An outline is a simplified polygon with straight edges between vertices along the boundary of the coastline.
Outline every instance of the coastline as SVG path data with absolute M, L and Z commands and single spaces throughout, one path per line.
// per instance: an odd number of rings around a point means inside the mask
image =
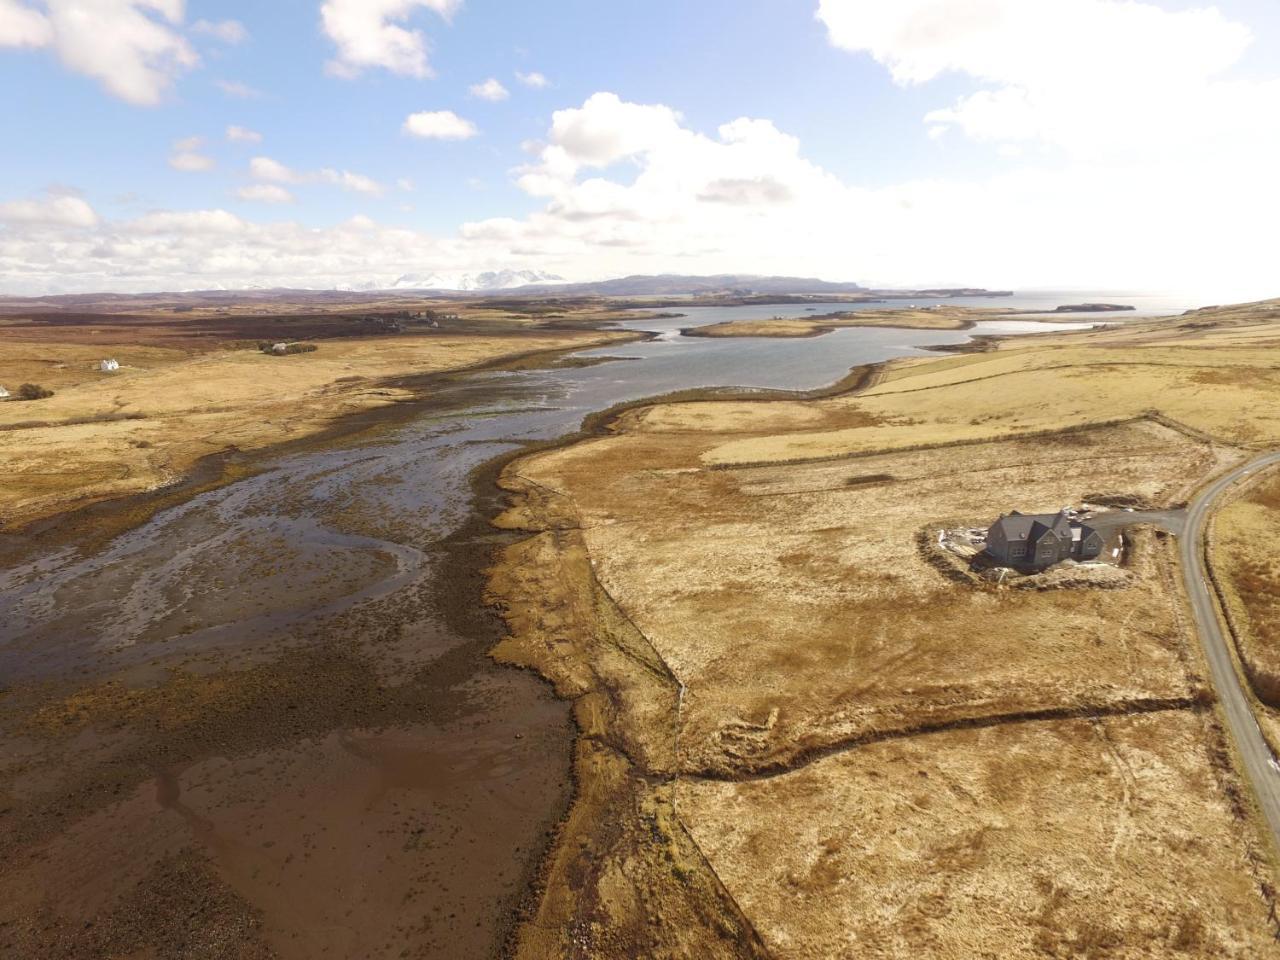
M 942 308 L 897 308 L 879 311 L 857 311 L 755 320 L 732 320 L 679 330 L 682 336 L 698 338 L 760 338 L 797 339 L 823 336 L 840 329 L 894 329 L 920 331 L 957 332 L 972 330 L 981 322 L 1008 319 L 1024 319 L 1030 323 L 1078 323 L 1082 326 L 1096 322 L 1093 318 L 1073 319 L 1076 314 L 1051 311 L 1022 311 L 1011 308 L 950 306 Z M 962 353 L 966 345 L 961 344 L 944 348 Z
M 552 365 L 558 360 L 583 350 L 645 341 L 654 335 L 648 333 L 599 329 L 610 338 L 600 343 L 523 350 L 463 366 L 417 374 L 393 374 L 362 382 L 362 389 L 396 389 L 412 393 L 412 397 L 342 414 L 312 433 L 244 451 L 231 444 L 226 449 L 199 457 L 183 475 L 165 487 L 117 496 L 86 497 L 55 513 L 23 520 L 8 529 L 0 529 L 0 561 L 13 564 L 32 550 L 84 541 L 91 548 L 142 524 L 163 509 L 178 506 L 199 495 L 253 475 L 264 462 L 350 440 L 407 422 L 432 405 L 431 389 L 458 377 L 487 371 L 518 370 L 533 365 Z
M 508 508 L 494 519 L 500 528 L 520 535 L 488 572 L 487 600 L 506 618 L 509 636 L 489 653 L 498 662 L 535 672 L 573 704 L 576 730 L 574 794 L 529 896 L 534 914 L 527 911 L 509 946 L 509 956 L 533 959 L 554 946 L 553 930 L 586 929 L 593 904 L 571 914 L 575 894 L 582 895 L 582 862 L 631 863 L 637 873 L 629 878 L 651 898 L 645 902 L 666 905 L 661 870 L 646 871 L 648 838 L 596 834 L 622 810 L 650 810 L 661 804 L 675 781 L 673 759 L 638 733 L 613 727 L 615 706 L 636 693 L 604 660 L 631 646 L 630 660 L 655 677 L 665 673 L 677 706 L 683 689 L 660 657 L 646 669 L 651 654 L 636 646 L 638 633 L 596 578 L 581 540 L 581 525 L 568 498 L 520 477 L 521 461 L 614 434 L 627 417 L 654 406 L 675 402 L 803 400 L 855 395 L 873 387 L 899 359 L 857 367 L 838 382 L 811 392 L 697 390 L 627 402 L 588 416 L 579 431 L 492 463 L 486 475 L 505 488 Z M 649 823 L 657 841 L 677 852 L 669 858 L 691 889 L 703 891 L 693 901 L 710 931 L 727 918 L 739 920 L 732 945 L 716 940 L 695 944 L 703 956 L 749 956 L 760 939 L 737 907 L 706 894 L 724 888 L 709 861 L 690 862 L 688 844 L 696 845 L 676 817 L 657 816 Z M 611 905 L 627 950 L 688 948 L 688 940 L 678 943 L 624 939 L 642 932 L 622 907 Z M 993 333 L 961 345 L 929 348 L 954 353 L 986 353 L 1011 336 Z M 562 573 L 539 580 L 529 571 L 558 567 Z M 1054 334 L 1068 340 L 1088 333 L 1083 329 Z M 631 781 L 630 793 L 618 796 L 618 781 Z M 556 611 L 552 625 L 539 620 L 548 610 Z M 595 619 L 574 626 L 574 614 Z
M 597 676 L 598 686 L 581 686 L 581 672 L 589 653 L 570 644 L 568 668 L 549 652 L 536 653 L 518 639 L 520 596 L 511 574 L 533 567 L 519 550 L 543 536 L 572 536 L 576 519 L 559 513 L 547 493 L 519 482 L 519 464 L 526 459 L 611 435 L 626 417 L 665 403 L 805 401 L 855 395 L 874 387 L 896 359 L 857 366 L 832 384 L 806 391 L 704 388 L 636 399 L 588 414 L 577 431 L 494 458 L 472 472 L 476 509 L 471 524 L 484 523 L 500 533 L 484 572 L 484 604 L 505 623 L 487 655 L 501 666 L 531 673 L 572 706 L 575 736 L 570 799 L 530 885 L 503 954 L 509 960 L 537 960 L 564 947 L 549 930 L 567 927 L 574 896 L 568 884 L 583 849 L 602 861 L 628 841 L 641 847 L 640 861 L 650 837 L 597 837 L 600 825 L 635 807 L 667 809 L 650 823 L 664 850 L 661 862 L 681 879 L 695 914 L 681 921 L 722 933 L 693 945 L 699 956 L 722 957 L 767 957 L 763 942 L 674 813 L 674 767 L 646 767 L 640 759 L 645 752 L 609 726 L 610 700 L 624 694 Z M 626 619 L 588 569 L 579 562 L 581 583 L 589 596 L 551 598 L 544 584 L 537 589 L 539 603 L 590 605 L 610 619 Z M 662 871 L 650 871 L 650 902 L 670 906 L 670 898 L 662 896 Z M 622 920 L 635 936 L 658 935 L 642 928 L 641 916 Z M 677 687 L 676 679 L 659 659 L 655 666 Z M 647 787 L 626 788 L 627 781 L 643 782 Z M 572 633 L 572 625 L 564 622 L 560 629 Z M 645 660 L 658 654 L 640 651 Z
M 798 339 L 824 336 L 839 329 L 852 328 L 894 329 L 947 332 L 965 331 L 974 328 L 979 321 L 971 318 L 956 318 L 954 323 L 946 325 L 904 322 L 883 323 L 860 319 L 851 319 L 846 322 L 830 322 L 837 317 L 860 318 L 860 314 L 855 312 L 847 314 L 830 314 L 811 317 L 790 317 L 756 321 L 730 321 L 699 327 L 681 328 L 680 334 L 687 337 L 712 339 L 754 337 L 759 338 Z M 994 310 L 991 315 L 992 319 L 1007 315 Z
M 473 878 L 435 902 L 479 921 L 464 933 L 470 949 L 492 929 L 505 942 L 515 919 L 509 890 L 522 899 L 544 857 L 543 846 L 569 798 L 571 786 L 555 768 L 568 765 L 573 739 L 566 710 L 538 679 L 496 666 L 485 654 L 501 636 L 501 624 L 481 601 L 486 568 L 495 548 L 495 531 L 471 503 L 463 527 L 435 543 L 446 559 L 381 599 L 316 619 L 243 648 L 185 651 L 183 641 L 148 648 L 138 666 L 125 668 L 108 656 L 86 673 L 71 666 L 34 683 L 11 679 L 0 707 L 1 735 L 48 743 L 41 765 L 67 785 L 65 795 L 40 792 L 8 805 L 1 815 L 12 882 L 42 868 L 32 856 L 47 839 L 80 830 L 83 858 L 101 857 L 114 836 L 152 830 L 171 837 L 186 804 L 178 799 L 217 758 L 285 757 L 317 804 L 331 789 L 358 790 L 367 778 L 414 776 L 398 758 L 404 750 L 422 750 L 427 758 L 450 746 L 493 763 L 493 750 L 514 751 L 511 786 L 529 805 L 470 849 L 490 863 L 502 851 L 497 882 L 458 858 L 457 873 Z M 415 400 L 352 414 L 315 435 L 257 450 L 212 456 L 173 488 L 97 502 L 32 524 L 2 540 L 6 567 L 24 556 L 64 548 L 90 558 L 118 535 L 143 527 L 160 512 L 257 475 L 284 456 L 356 445 L 422 416 L 474 402 L 462 391 L 434 388 L 465 384 L 479 371 L 557 359 L 585 348 L 527 351 L 467 368 L 386 380 L 417 391 Z M 237 865 L 238 847 L 196 832 L 190 876 L 173 895 L 208 899 L 236 918 L 251 917 L 246 935 L 268 922 L 280 925 L 269 894 L 248 894 L 258 883 Z M 103 956 L 103 938 L 130 937 L 128 921 L 111 908 L 80 929 L 32 928 L 20 913 L 0 935 L 0 947 L 40 955 L 47 935 L 63 937 L 66 957 Z M 483 778 L 470 785 L 462 774 L 432 818 L 455 831 L 476 819 L 464 811 L 487 803 Z M 353 837 L 398 844 L 404 815 L 369 810 Z M 415 875 L 449 864 L 447 844 L 441 852 L 407 856 L 377 873 Z M 75 764 L 58 764 L 65 736 L 96 727 L 103 735 Z M 279 790 L 282 780 L 269 760 L 241 779 L 245 789 Z M 420 663 L 391 667 L 378 647 L 402 635 Z M 326 786 L 328 771 L 359 756 L 346 787 Z M 411 528 L 394 519 L 384 536 L 394 543 L 418 543 Z M 201 943 L 206 915 L 193 913 L 183 937 Z M 277 848 L 307 858 L 282 822 Z M 404 888 L 427 898 L 423 915 L 432 908 L 431 887 L 415 883 Z M 104 816 L 117 819 L 109 831 L 80 829 Z M 143 854 L 130 870 L 165 870 Z M 151 792 L 164 801 L 154 813 L 144 805 Z M 239 831 L 244 822 L 223 816 L 224 830 Z M 293 493 L 282 493 L 285 512 L 297 510 Z M 454 776 L 444 769 L 432 775 L 442 786 Z M 363 923 L 377 923 L 382 909 L 371 908 Z M 447 644 L 437 628 L 422 631 L 423 621 L 441 623 Z M 646 335 L 629 334 L 609 342 L 635 342 Z M 129 881 L 120 888 L 127 912 Z M 134 814 L 141 797 L 145 817 Z
M 472 498 L 464 525 L 442 541 L 448 556 L 449 577 L 430 581 L 429 605 L 474 642 L 478 656 L 533 671 L 544 688 L 551 678 L 534 666 L 494 654 L 508 633 L 494 606 L 479 599 L 488 595 L 492 573 L 501 553 L 526 539 L 525 532 L 493 524 L 509 508 L 514 492 L 500 486 L 505 471 L 524 457 L 612 433 L 617 421 L 632 411 L 671 401 L 698 402 L 817 399 L 856 392 L 871 387 L 894 360 L 857 367 L 835 383 L 810 391 L 757 390 L 738 388 L 707 388 L 636 399 L 585 415 L 579 430 L 553 440 L 525 445 L 477 466 L 469 476 Z M 521 859 L 523 907 L 506 919 L 507 953 L 517 954 L 520 935 L 554 883 L 553 868 L 560 850 L 570 850 L 574 813 L 583 797 L 594 799 L 598 810 L 620 810 L 637 800 L 617 756 L 586 722 L 601 703 L 597 698 L 579 707 L 580 698 L 561 697 L 574 704 L 576 728 L 570 734 L 573 755 L 568 786 L 571 792 L 553 830 L 559 842 Z M 661 782 L 641 798 L 652 804 L 656 822 L 668 824 L 669 843 L 653 853 L 655 857 L 675 856 L 685 872 L 682 882 L 694 883 L 701 892 L 694 900 L 715 922 L 724 921 L 735 931 L 722 953 L 709 955 L 740 956 L 754 941 L 753 933 L 728 901 L 715 875 L 698 873 L 703 860 L 671 814 L 673 799 L 664 796 Z M 171 502 L 161 500 L 162 492 L 140 495 L 131 506 L 115 501 L 100 504 L 102 516 L 86 515 L 84 525 L 68 522 L 56 534 L 68 536 L 86 528 L 108 537 L 108 515 L 116 511 L 117 532 L 143 522 L 158 510 L 249 475 L 270 451 L 252 451 L 209 465 L 205 484 L 177 490 Z M 277 454 L 321 447 L 392 427 L 421 413 L 430 396 L 365 412 L 334 426 L 333 432 L 293 441 L 270 449 Z M 469 368 L 412 377 L 420 387 L 472 375 L 477 369 L 498 368 L 520 360 L 510 357 Z M 608 776 L 608 790 L 593 792 L 591 776 Z M 537 352 L 543 359 L 584 349 L 580 347 Z M 652 334 L 636 333 L 631 340 L 643 339 Z M 382 722 L 396 722 L 394 713 Z

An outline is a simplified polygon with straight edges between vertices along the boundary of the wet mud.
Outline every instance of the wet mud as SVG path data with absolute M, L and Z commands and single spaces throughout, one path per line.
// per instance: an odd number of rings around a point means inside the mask
M 526 391 L 460 377 L 434 383 L 434 400 L 408 423 L 384 422 L 335 449 L 322 445 L 244 470 L 235 482 L 212 484 L 99 546 L 93 519 L 77 518 L 41 551 L 11 540 L 0 583 L 0 955 L 20 957 L 484 957 L 498 955 L 569 795 L 572 730 L 567 708 L 530 674 L 496 667 L 485 656 L 501 629 L 480 602 L 481 574 L 498 537 L 473 510 L 474 472 L 496 453 L 516 446 L 496 411 L 528 409 Z M 110 527 L 109 509 L 92 511 Z
M 534 673 L 496 666 L 487 654 L 506 629 L 484 601 L 484 570 L 517 536 L 490 525 L 503 505 L 495 480 L 504 462 L 534 447 L 598 430 L 624 405 L 661 393 L 695 399 L 708 381 L 767 389 L 815 389 L 855 367 L 919 348 L 861 330 L 828 346 L 761 365 L 756 347 L 738 342 L 649 340 L 627 346 L 628 363 L 604 363 L 617 349 L 584 351 L 552 371 L 527 364 L 410 381 L 420 400 L 336 427 L 334 433 L 254 458 L 236 454 L 207 463 L 179 488 L 83 510 L 0 540 L 0 957 L 484 958 L 521 948 L 517 920 L 534 916 L 552 838 L 564 828 L 581 753 L 568 704 Z M 622 783 L 600 809 L 642 801 L 660 812 L 666 800 Z M 721 899 L 714 883 L 691 901 L 718 915 Z M 862 384 L 872 368 L 864 366 L 836 389 Z M 672 856 L 698 860 L 677 836 Z M 745 933 L 725 934 L 736 950 Z

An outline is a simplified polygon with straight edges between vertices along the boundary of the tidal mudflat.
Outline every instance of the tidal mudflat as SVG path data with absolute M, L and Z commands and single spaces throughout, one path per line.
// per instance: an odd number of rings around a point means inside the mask
M 569 707 L 532 674 L 494 666 L 486 655 L 503 630 L 482 600 L 484 567 L 516 537 L 489 526 L 504 504 L 493 482 L 499 459 L 574 432 L 589 413 L 650 396 L 717 386 L 755 390 L 820 388 L 859 365 L 922 353 L 930 343 L 965 341 L 969 332 L 847 330 L 805 343 L 694 340 L 677 334 L 683 319 L 626 322 L 625 327 L 657 330 L 656 339 L 579 352 L 566 364 L 435 376 L 407 403 L 370 415 L 341 442 L 321 439 L 277 454 L 230 454 L 221 482 L 182 494 L 118 501 L 6 540 L 0 598 L 0 764 L 3 768 L 3 947 L 20 955 L 94 957 L 153 949 L 157 956 L 425 956 L 489 956 L 511 937 L 518 918 L 536 912 L 535 878 L 570 801 L 574 732 Z

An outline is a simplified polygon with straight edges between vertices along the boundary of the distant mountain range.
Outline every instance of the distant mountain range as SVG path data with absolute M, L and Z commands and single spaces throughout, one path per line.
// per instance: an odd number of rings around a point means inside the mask
M 438 274 L 407 274 L 399 277 L 388 290 L 432 290 L 470 292 L 506 291 L 525 287 L 564 283 L 563 277 L 539 271 L 506 269 L 475 274 L 446 275 Z
M 538 288 L 538 292 L 572 295 L 620 296 L 686 296 L 824 293 L 863 293 L 865 289 L 857 283 L 824 281 L 811 278 L 727 274 L 708 276 L 676 275 L 638 275 L 593 282 L 571 283 L 558 276 L 540 271 L 506 269 L 476 274 L 407 274 L 397 279 L 390 289 L 398 291 L 411 290 L 461 292 L 533 292 L 529 288 Z M 371 284 L 360 289 L 376 289 Z
M 513 298 L 572 296 L 629 298 L 647 305 L 660 305 L 668 298 L 693 297 L 725 303 L 783 303 L 826 298 L 853 301 L 896 299 L 1011 295 L 1005 291 L 990 291 L 978 288 L 891 290 L 871 289 L 854 282 L 833 282 L 810 278 L 732 274 L 708 276 L 678 275 L 637 275 L 593 282 L 569 283 L 559 276 L 541 271 L 503 269 L 489 272 L 449 274 L 404 274 L 388 286 L 386 281 L 373 280 L 320 288 L 223 287 L 141 294 L 87 293 L 29 297 L 0 295 L 0 315 L 34 311 L 103 310 L 116 313 L 133 309 L 178 309 L 246 303 L 288 301 L 299 304 L 349 305 L 354 308 L 374 301 L 411 302 L 427 297 L 468 299 L 490 296 Z
M 730 274 L 707 276 L 673 275 L 637 275 L 595 282 L 546 285 L 545 291 L 560 294 L 611 296 L 673 296 L 692 295 L 701 296 L 720 295 L 743 296 L 766 294 L 840 293 L 853 294 L 866 292 L 864 287 L 854 282 L 832 282 L 811 278 Z
M 869 289 L 855 282 L 833 282 L 813 278 L 728 274 L 706 276 L 686 275 L 637 275 L 592 282 L 570 283 L 552 274 L 525 270 L 502 270 L 484 273 L 449 276 L 438 274 L 401 276 L 391 289 L 398 292 L 415 291 L 450 293 L 487 293 L 655 298 L 691 296 L 704 297 L 755 298 L 773 296 L 836 295 L 869 299 L 880 296 L 905 297 L 914 296 L 927 297 L 991 295 L 991 291 L 973 288 L 885 291 Z

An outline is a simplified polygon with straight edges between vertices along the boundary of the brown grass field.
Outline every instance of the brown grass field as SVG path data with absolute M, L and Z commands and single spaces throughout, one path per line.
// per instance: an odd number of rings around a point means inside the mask
M 1280 445 L 1280 300 L 1110 328 L 985 342 L 977 352 L 892 361 L 847 393 L 816 399 L 719 400 L 638 405 L 586 439 L 512 460 L 499 481 L 511 496 L 497 526 L 524 534 L 498 551 L 486 589 L 510 629 L 492 656 L 542 674 L 574 708 L 574 794 L 509 947 L 520 960 L 617 957 L 1147 960 L 1278 957 L 1275 858 L 1232 761 L 1182 595 L 1173 540 L 1148 526 L 1128 531 L 1120 565 L 1091 580 L 1065 569 L 1062 589 L 1019 589 L 952 577 L 929 546 L 943 528 L 983 526 L 1008 509 L 1039 512 L 1112 496 L 1170 508 L 1253 450 Z M 0 384 L 41 383 L 56 392 L 49 400 L 0 403 L 0 532 L 90 503 L 172 486 L 210 456 L 324 436 L 375 412 L 430 397 L 432 375 L 619 339 L 592 326 L 615 312 L 599 302 L 473 302 L 445 328 L 389 333 L 370 312 L 406 309 L 404 297 L 360 306 L 340 296 L 297 302 L 222 304 L 217 298 L 100 302 L 0 317 Z M 373 817 L 326 718 L 355 703 L 364 734 L 428 711 L 441 691 L 412 681 L 393 697 L 346 650 L 394 627 L 350 617 L 329 661 L 182 677 L 149 698 L 106 683 L 26 711 L 10 763 L 47 742 L 78 750 L 94 719 L 166 757 L 203 756 L 210 742 L 269 741 L 284 702 L 304 705 L 307 763 L 324 776 L 335 835 L 348 810 L 382 839 L 349 855 L 405 863 L 392 807 Z M 1280 706 L 1280 555 L 1266 546 L 1280 533 L 1280 481 L 1263 478 L 1216 519 L 1214 560 L 1256 690 Z M 18 905 L 66 879 L 77 898 L 102 895 L 94 881 L 135 844 L 164 853 L 182 836 L 177 795 L 200 792 L 206 763 L 164 793 L 144 775 L 122 795 L 134 833 L 86 820 L 101 842 L 74 872 L 82 834 L 58 830 L 52 859 L 38 845 L 6 884 Z M 295 867 L 253 854 L 239 879 L 281 911 L 290 909 L 266 878 Z M 193 889 L 174 860 L 178 881 L 139 886 L 139 929 L 165 924 L 165 887 Z M 336 858 L 297 874 L 330 914 L 342 908 Z M 253 349 L 255 339 L 314 341 L 316 352 L 273 358 Z M 370 886 L 366 899 L 393 922 L 400 907 Z M 954 311 L 921 311 L 920 323 L 968 323 Z M 786 335 L 814 335 L 830 317 L 797 320 Z M 54 792 L 70 818 L 86 797 Z M 246 792 L 231 804 L 242 813 L 265 803 Z M 116 375 L 94 369 L 105 355 L 122 361 Z M 1280 744 L 1280 708 L 1262 720 Z M 289 814 L 269 829 L 299 828 Z M 212 912 L 242 916 L 240 902 Z
M 743 320 L 722 322 L 692 329 L 687 335 L 702 337 L 761 337 L 786 338 L 819 336 L 843 327 L 890 327 L 932 330 L 958 330 L 970 328 L 976 321 L 999 318 L 1017 312 L 1009 309 L 943 306 L 935 309 L 927 309 L 910 307 L 826 315 L 779 316 L 768 320 Z
M 1218 513 L 1213 526 L 1210 556 L 1244 670 L 1259 704 L 1261 724 L 1273 745 L 1280 744 L 1280 547 L 1276 547 L 1280 531 L 1280 477 L 1272 470 L 1247 487 Z
M 540 328 L 518 320 L 495 326 L 476 319 L 456 331 L 409 332 L 393 336 L 351 335 L 348 322 L 307 318 L 281 326 L 260 318 L 237 326 L 220 317 L 205 321 L 146 318 L 140 321 L 104 316 L 76 322 L 58 314 L 37 320 L 0 322 L 0 383 L 14 393 L 26 381 L 54 390 L 52 398 L 30 402 L 0 401 L 0 468 L 7 480 L 0 490 L 0 530 L 8 530 L 95 501 L 154 490 L 182 479 L 200 459 L 232 450 L 251 451 L 331 430 L 352 414 L 368 412 L 420 397 L 412 378 L 538 353 L 578 348 L 619 339 L 624 335 L 600 331 Z M 262 355 L 251 340 L 222 340 L 223 335 L 256 333 L 270 340 L 319 331 L 316 352 L 283 357 Z M 122 364 L 119 373 L 99 373 L 97 363 L 110 356 Z
M 1271 857 L 1230 764 L 1183 603 L 1171 541 L 1146 529 L 1134 532 L 1122 589 L 1011 590 L 949 581 L 917 543 L 948 524 L 983 525 L 1005 510 L 1044 511 L 1098 496 L 1124 494 L 1156 507 L 1184 503 L 1199 484 L 1280 433 L 1272 393 L 1280 306 L 1268 303 L 1089 333 L 1021 338 L 980 354 L 896 362 L 865 392 L 814 401 L 691 402 L 637 408 L 620 416 L 609 435 L 518 460 L 503 478 L 517 498 L 500 523 L 534 534 L 508 550 L 489 584 L 513 631 L 495 655 L 539 670 L 577 704 L 579 800 L 546 867 L 546 890 L 521 942 L 523 956 L 677 955 L 806 957 L 1248 957 L 1276 955 Z
M 1241 864 L 1241 823 L 1218 779 L 1207 744 L 1217 736 L 1200 713 L 1177 711 L 1152 715 L 1024 724 L 938 733 L 879 743 L 811 763 L 796 772 L 760 781 L 681 783 L 678 809 L 698 843 L 775 957 L 826 958 L 944 957 L 953 960 L 1029 958 L 1265 957 L 1276 951 L 1254 875 Z

